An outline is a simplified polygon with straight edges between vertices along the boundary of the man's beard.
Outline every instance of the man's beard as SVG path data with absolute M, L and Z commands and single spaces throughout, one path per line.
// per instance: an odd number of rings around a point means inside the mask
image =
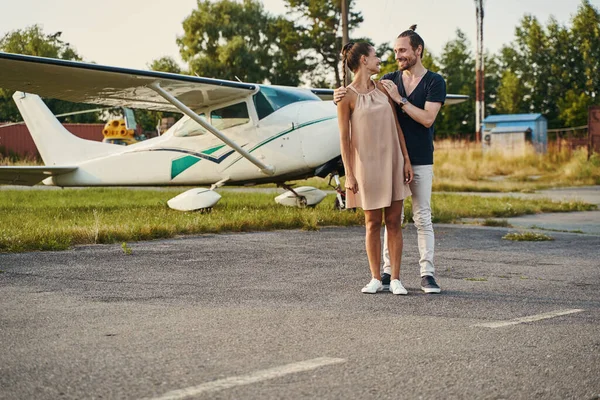
M 409 69 L 413 66 L 416 65 L 417 61 L 416 57 L 414 58 L 410 57 L 412 58 L 406 58 L 406 63 L 400 63 L 402 62 L 398 61 L 398 67 L 400 71 L 408 70 Z

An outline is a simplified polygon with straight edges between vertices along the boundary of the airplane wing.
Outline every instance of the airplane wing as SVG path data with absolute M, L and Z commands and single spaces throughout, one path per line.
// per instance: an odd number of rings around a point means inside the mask
M 36 94 L 45 97 L 80 103 L 99 104 L 108 106 L 136 108 L 162 111 L 181 112 L 175 106 L 148 86 L 153 83 L 159 83 L 161 87 L 192 110 L 197 110 L 209 105 L 245 97 L 258 90 L 258 85 L 224 80 L 205 78 L 177 74 L 112 67 L 80 62 L 21 55 L 0 52 L 0 88 Z
M 64 174 L 76 170 L 77 167 L 64 166 L 60 167 L 36 166 L 0 166 L 0 184 L 32 186 L 51 176 Z
M 446 100 L 445 104 L 448 105 L 458 104 L 463 102 L 469 99 L 468 95 L 447 94 L 446 96 Z
M 333 96 L 334 90 L 332 89 L 319 89 L 311 88 L 310 90 L 316 95 L 324 101 L 329 101 L 333 100 Z
M 310 90 L 324 101 L 329 101 L 333 100 L 333 96 L 334 90 L 332 89 L 316 89 L 312 88 Z M 448 105 L 457 104 L 468 100 L 469 96 L 465 95 L 447 94 L 445 104 Z

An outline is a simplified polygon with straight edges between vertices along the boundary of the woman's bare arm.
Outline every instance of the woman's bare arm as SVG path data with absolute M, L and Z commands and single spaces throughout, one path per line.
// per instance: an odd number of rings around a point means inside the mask
M 355 193 L 359 190 L 354 175 L 353 167 L 351 160 L 350 122 L 350 118 L 352 111 L 352 101 L 353 95 L 348 94 L 337 103 L 337 108 L 338 122 L 340 134 L 340 146 L 342 159 L 345 169 L 346 180 L 345 181 L 345 187 Z

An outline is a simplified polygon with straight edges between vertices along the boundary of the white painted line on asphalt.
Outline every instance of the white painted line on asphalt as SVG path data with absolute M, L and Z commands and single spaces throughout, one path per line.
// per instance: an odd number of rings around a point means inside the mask
M 238 386 L 255 383 L 279 377 L 290 374 L 312 370 L 323 366 L 347 362 L 345 359 L 322 357 L 263 370 L 252 373 L 247 375 L 225 378 L 191 387 L 168 392 L 161 396 L 150 400 L 179 400 L 209 392 L 214 392 Z
M 501 321 L 486 323 L 476 324 L 472 327 L 477 327 L 498 328 L 513 325 L 547 319 L 570 314 L 585 311 L 582 309 L 571 309 L 569 310 L 559 310 L 551 312 L 518 318 L 506 321 Z

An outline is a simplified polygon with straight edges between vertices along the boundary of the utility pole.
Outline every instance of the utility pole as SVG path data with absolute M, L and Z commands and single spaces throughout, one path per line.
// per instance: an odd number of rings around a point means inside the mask
M 342 47 L 346 45 L 349 41 L 348 20 L 348 5 L 349 7 L 348 1 L 350 0 L 341 0 L 342 32 Z
M 484 9 L 483 4 L 484 0 L 475 0 L 476 8 L 477 32 L 476 59 L 476 140 L 478 144 L 481 140 L 482 134 L 481 130 L 485 112 L 484 95 L 485 92 L 484 87 L 484 63 L 483 30 Z
M 349 4 L 347 3 L 351 0 L 341 0 L 341 6 L 342 28 L 342 49 L 349 41 L 348 16 L 348 12 Z M 346 87 L 346 81 L 342 82 L 342 86 Z M 346 76 L 349 77 L 349 72 L 350 71 L 346 70 Z

